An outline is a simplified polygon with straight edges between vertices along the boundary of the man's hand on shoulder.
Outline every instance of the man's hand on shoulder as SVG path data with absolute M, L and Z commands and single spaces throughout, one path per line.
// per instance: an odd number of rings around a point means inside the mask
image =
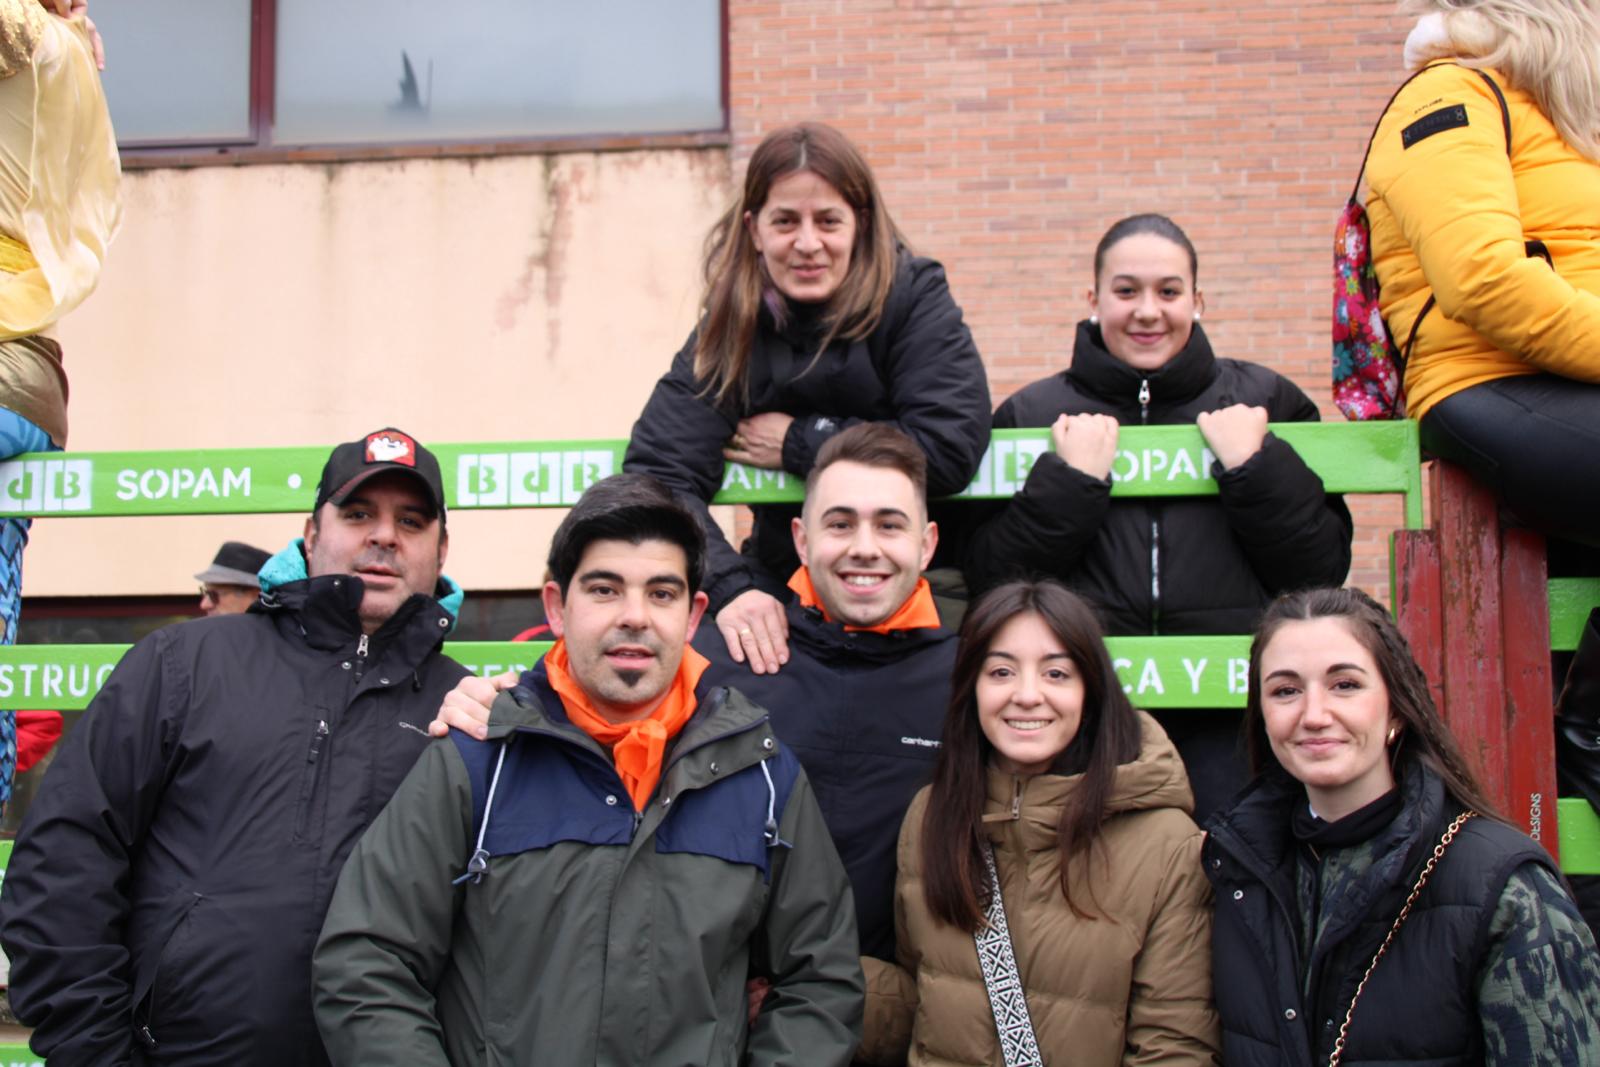
M 486 738 L 491 705 L 498 693 L 515 686 L 520 675 L 516 672 L 509 671 L 490 677 L 471 675 L 462 678 L 455 688 L 446 695 L 434 720 L 429 724 L 428 731 L 432 737 L 445 737 L 451 728 L 459 730 L 478 740 Z

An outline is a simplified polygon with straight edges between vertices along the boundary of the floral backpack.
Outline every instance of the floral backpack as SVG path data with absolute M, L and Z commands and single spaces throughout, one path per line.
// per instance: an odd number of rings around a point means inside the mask
M 1404 369 L 1422 322 L 1436 302 L 1431 294 L 1414 321 L 1403 349 L 1397 349 L 1381 315 L 1379 299 L 1380 289 L 1372 260 L 1370 224 L 1364 206 L 1358 198 L 1366 164 L 1377 130 L 1375 126 L 1349 199 L 1337 220 L 1334 243 L 1334 283 L 1332 333 L 1333 399 L 1347 419 L 1357 421 L 1405 418 Z M 1510 115 L 1500 87 L 1483 71 L 1474 71 L 1492 88 L 1501 109 L 1508 153 L 1511 145 Z M 1383 109 L 1385 115 L 1402 88 L 1429 68 L 1422 68 L 1400 85 Z

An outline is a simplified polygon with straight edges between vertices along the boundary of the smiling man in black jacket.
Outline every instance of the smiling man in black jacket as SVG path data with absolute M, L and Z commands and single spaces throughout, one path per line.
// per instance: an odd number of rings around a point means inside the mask
M 129 651 L 66 742 L 21 828 L 0 899 L 0 941 L 12 961 L 10 999 L 19 1019 L 35 1028 L 31 1046 L 55 1067 L 111 1067 L 155 1062 L 203 1067 L 327 1064 L 310 1008 L 311 953 L 335 880 L 348 853 L 428 743 L 422 727 L 465 670 L 439 652 L 461 602 L 461 589 L 440 574 L 447 548 L 442 480 L 436 458 L 400 430 L 384 429 L 334 449 L 324 469 L 304 535 L 261 568 L 262 599 L 248 614 L 205 619 L 159 630 Z

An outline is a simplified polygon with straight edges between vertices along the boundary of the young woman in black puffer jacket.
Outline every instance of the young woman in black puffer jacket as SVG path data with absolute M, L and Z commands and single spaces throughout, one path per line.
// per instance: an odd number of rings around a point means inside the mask
M 1004 504 L 992 505 L 969 537 L 965 571 L 974 595 L 1013 577 L 1054 577 L 1094 603 L 1111 635 L 1250 633 L 1262 609 L 1282 592 L 1345 581 L 1351 558 L 1352 523 L 1348 510 L 1286 443 L 1266 431 L 1269 422 L 1318 421 L 1318 408 L 1294 383 L 1266 367 L 1214 356 L 1200 323 L 1204 302 L 1197 285 L 1197 254 L 1180 227 L 1160 214 L 1125 218 L 1111 227 L 1096 246 L 1090 318 L 1079 323 L 1070 368 L 1021 389 L 994 412 L 994 428 L 1050 427 L 1053 445 L 1035 463 L 1022 490 Z M 1121 425 L 1198 424 L 1215 459 L 1218 497 L 1111 499 L 1111 475 Z M 1156 714 L 1182 754 L 1196 795 L 1196 817 L 1201 821 L 1246 782 L 1235 711 L 1183 711 Z

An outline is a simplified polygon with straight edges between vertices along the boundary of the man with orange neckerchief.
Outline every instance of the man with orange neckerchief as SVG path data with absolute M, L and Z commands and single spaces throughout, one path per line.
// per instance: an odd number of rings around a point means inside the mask
M 849 428 L 824 443 L 810 476 L 802 515 L 792 525 L 801 566 L 789 583 L 797 597 L 786 606 L 790 657 L 776 674 L 758 674 L 730 659 L 725 642 L 713 626 L 701 630 L 693 646 L 708 658 L 707 681 L 735 686 L 767 709 L 778 738 L 798 757 L 807 774 L 853 887 L 862 956 L 892 961 L 896 958 L 893 907 L 897 839 L 910 800 L 931 776 L 946 707 L 956 648 L 956 634 L 942 627 L 926 580 L 920 576 L 936 549 L 937 530 L 927 517 L 925 457 L 913 440 L 889 424 L 868 423 Z M 493 679 L 466 677 L 448 697 L 432 729 L 442 733 L 446 725 L 480 735 L 494 688 L 513 684 L 513 674 Z M 868 960 L 867 981 L 878 972 Z
M 593 485 L 555 532 L 543 602 L 558 642 L 538 665 L 494 701 L 484 741 L 457 732 L 431 746 L 353 852 L 336 889 L 314 960 L 318 1022 L 334 1064 L 499 1062 L 525 1064 L 847 1064 L 860 1035 L 862 982 L 848 885 L 804 772 L 775 738 L 765 712 L 735 690 L 712 684 L 705 659 L 687 646 L 703 613 L 703 535 L 693 516 L 648 475 L 620 474 Z M 745 984 L 751 972 L 769 976 L 773 989 L 759 1013 L 747 1022 Z

